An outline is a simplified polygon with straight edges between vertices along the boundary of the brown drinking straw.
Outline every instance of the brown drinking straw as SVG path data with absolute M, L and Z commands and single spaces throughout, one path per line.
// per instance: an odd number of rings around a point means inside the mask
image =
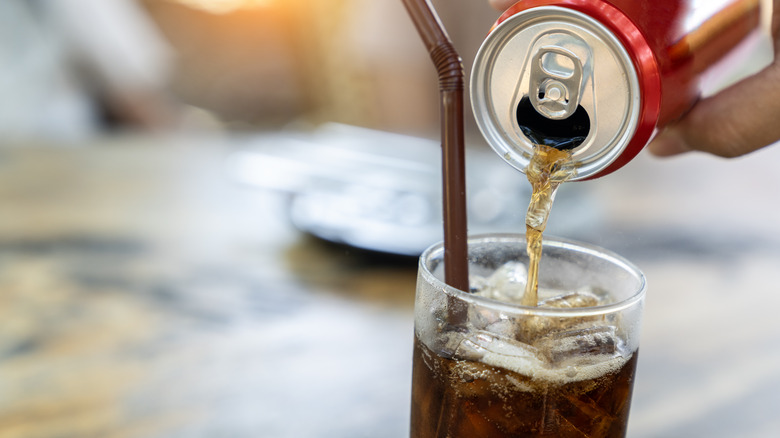
M 445 281 L 448 285 L 464 291 L 469 291 L 467 251 L 467 222 L 466 203 L 463 106 L 464 76 L 462 61 L 442 25 L 429 0 L 402 0 L 430 55 L 438 74 L 441 99 L 440 111 L 441 115 L 443 196 L 444 248 Z

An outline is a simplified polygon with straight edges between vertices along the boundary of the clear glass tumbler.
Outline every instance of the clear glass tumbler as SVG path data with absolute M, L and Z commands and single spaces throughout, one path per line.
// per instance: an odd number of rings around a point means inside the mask
M 531 437 L 625 437 L 638 353 L 640 328 L 646 285 L 644 276 L 637 267 L 620 256 L 595 246 L 552 238 L 545 238 L 539 273 L 539 306 L 527 307 L 518 304 L 524 290 L 527 259 L 525 237 L 521 235 L 483 235 L 468 240 L 470 291 L 457 290 L 443 283 L 443 248 L 441 244 L 431 246 L 420 258 L 416 296 L 411 431 L 412 438 L 448 437 L 452 438 Z

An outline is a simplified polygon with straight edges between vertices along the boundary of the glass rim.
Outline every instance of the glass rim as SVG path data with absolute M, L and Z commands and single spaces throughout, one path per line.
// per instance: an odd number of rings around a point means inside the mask
M 599 246 L 555 236 L 543 236 L 543 248 L 557 248 L 576 251 L 593 255 L 617 265 L 637 279 L 638 283 L 637 290 L 627 298 L 615 303 L 597 306 L 577 308 L 553 308 L 530 306 L 504 302 L 480 296 L 452 287 L 434 275 L 428 268 L 425 262 L 436 257 L 443 259 L 444 245 L 441 241 L 430 246 L 421 255 L 418 263 L 419 271 L 426 281 L 447 295 L 471 304 L 517 314 L 557 317 L 581 317 L 603 315 L 618 312 L 631 307 L 644 299 L 647 287 L 647 280 L 642 271 L 633 263 L 618 254 Z M 470 235 L 467 240 L 467 246 L 471 247 L 472 243 L 509 242 L 526 241 L 526 236 L 522 234 L 508 233 L 490 233 L 486 234 Z

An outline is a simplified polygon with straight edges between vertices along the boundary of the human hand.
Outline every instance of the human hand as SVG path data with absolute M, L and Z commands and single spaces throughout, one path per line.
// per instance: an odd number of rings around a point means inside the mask
M 767 146 L 780 140 L 780 0 L 774 0 L 773 6 L 772 29 L 774 52 L 774 61 L 761 71 L 737 83 L 710 97 L 700 100 L 684 117 L 661 133 L 648 147 L 649 151 L 657 156 L 671 156 L 694 150 L 701 151 L 724 157 L 737 157 Z

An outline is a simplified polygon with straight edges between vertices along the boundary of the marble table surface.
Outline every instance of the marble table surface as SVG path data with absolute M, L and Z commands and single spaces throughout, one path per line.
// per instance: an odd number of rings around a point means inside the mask
M 411 363 L 412 309 L 416 270 L 415 259 L 374 254 L 321 241 L 296 230 L 286 220 L 286 197 L 234 183 L 226 173 L 224 162 L 235 146 L 223 139 L 119 137 L 99 139 L 72 148 L 53 144 L 14 144 L 0 150 L 0 438 L 178 437 L 371 438 L 407 437 Z M 571 237 L 601 245 L 628 257 L 646 272 L 649 283 L 640 360 L 629 429 L 629 437 L 780 437 L 780 156 L 780 146 L 741 159 L 725 160 L 697 154 L 664 161 L 642 155 L 615 175 L 582 184 L 591 200 L 588 224 Z

